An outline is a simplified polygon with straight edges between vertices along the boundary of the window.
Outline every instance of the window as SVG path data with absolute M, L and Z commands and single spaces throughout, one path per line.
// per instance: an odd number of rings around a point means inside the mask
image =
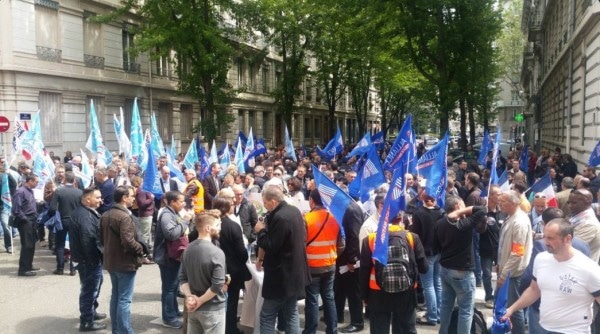
M 158 131 L 163 141 L 168 141 L 171 137 L 173 126 L 173 108 L 171 103 L 159 102 L 158 107 L 158 113 L 156 116 Z
M 244 85 L 244 75 L 243 70 L 244 72 L 243 60 L 240 58 L 238 58 L 237 61 L 237 77 L 238 87 L 243 87 Z
M 131 124 L 133 112 L 133 109 L 134 99 L 126 99 L 124 105 L 123 114 L 124 122 L 125 124 L 121 126 L 124 126 L 125 131 L 130 138 L 131 136 Z M 138 109 L 141 104 L 140 100 L 137 101 L 138 105 Z M 141 112 L 140 115 L 141 117 Z
M 321 93 L 320 86 L 317 84 L 315 88 L 316 92 L 316 103 L 321 103 L 322 97 L 321 98 Z
M 170 78 L 172 74 L 171 67 L 171 59 L 170 54 L 161 54 L 160 50 L 157 49 L 156 53 L 160 56 L 159 57 L 156 61 L 156 75 L 163 77 L 168 77 Z
M 93 101 L 95 113 L 97 118 L 100 131 L 103 137 L 104 142 L 105 146 L 107 138 L 106 133 L 107 128 L 106 125 L 106 115 L 104 103 L 104 98 L 97 96 L 86 96 L 86 106 L 85 111 L 86 115 L 86 141 L 91 131 L 91 111 L 90 113 L 91 106 L 91 102 Z
M 268 67 L 264 66 L 263 66 L 261 75 L 262 77 L 261 81 L 262 85 L 262 93 L 269 93 L 269 84 L 268 80 L 269 76 L 269 71 Z
M 50 0 L 45 1 L 37 0 L 35 2 L 36 38 L 36 52 L 39 59 L 47 61 L 60 62 L 62 54 L 59 44 L 60 38 L 60 34 L 58 12 L 59 5 L 58 2 Z
M 250 91 L 254 92 L 257 90 L 256 83 L 256 77 L 255 79 L 256 73 L 255 74 L 256 70 L 255 67 L 253 64 L 249 64 L 248 68 L 249 72 L 249 85 Z
M 83 22 L 84 33 L 83 37 L 84 47 L 84 62 L 86 66 L 100 69 L 104 68 L 103 45 L 102 24 L 98 23 L 94 23 L 89 19 L 96 15 L 90 12 L 84 11 Z
M 272 129 L 271 126 L 270 119 L 271 113 L 269 112 L 263 112 L 263 138 L 271 138 Z
M 192 140 L 193 136 L 192 128 L 194 124 L 193 121 L 193 108 L 191 104 L 182 104 L 180 108 L 180 136 L 182 140 Z
M 312 136 L 312 122 L 311 118 L 307 117 L 305 117 L 304 120 L 304 137 L 307 138 L 311 138 Z
M 239 130 L 244 132 L 247 133 L 247 127 L 246 129 L 245 119 L 244 114 L 245 116 L 245 111 L 243 110 L 238 110 L 238 128 Z
M 314 137 L 316 138 L 320 138 L 321 136 L 321 126 L 320 117 L 318 117 L 314 119 Z
M 127 24 L 122 31 L 122 39 L 123 61 L 123 69 L 128 72 L 139 73 L 140 68 L 139 64 L 135 62 L 135 55 L 132 49 L 135 47 L 134 40 L 134 34 L 128 30 L 131 29 Z
M 313 89 L 310 76 L 306 79 L 305 88 L 305 93 L 307 103 L 312 101 L 312 89 Z
M 40 122 L 42 129 L 43 138 L 45 144 L 62 144 L 62 95 L 57 93 L 40 92 L 39 97 Z
M 276 68 L 275 77 L 275 87 L 277 88 L 281 87 L 282 81 L 282 75 L 281 68 L 279 67 Z
M 255 125 L 255 111 L 252 110 L 248 112 L 248 128 L 245 130 L 248 130 L 248 136 L 249 134 L 250 129 L 252 129 Z

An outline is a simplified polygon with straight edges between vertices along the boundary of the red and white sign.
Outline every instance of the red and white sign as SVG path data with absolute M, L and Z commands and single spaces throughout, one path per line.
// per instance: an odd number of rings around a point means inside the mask
M 3 116 L 0 116 L 0 132 L 3 132 L 1 133 L 8 131 L 8 130 L 10 127 L 10 123 L 7 117 Z

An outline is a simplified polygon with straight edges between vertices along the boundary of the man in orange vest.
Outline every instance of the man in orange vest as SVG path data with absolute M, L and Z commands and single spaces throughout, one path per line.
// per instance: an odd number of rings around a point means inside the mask
M 201 183 L 196 177 L 196 172 L 192 169 L 186 169 L 184 173 L 184 177 L 188 183 L 184 191 L 186 204 L 186 209 L 193 209 L 194 213 L 198 214 L 205 210 L 204 199 L 204 189 Z
M 334 297 L 333 286 L 337 254 L 343 252 L 346 245 L 338 223 L 331 213 L 324 208 L 319 192 L 315 189 L 309 194 L 309 206 L 311 210 L 305 216 L 307 235 L 306 243 L 307 261 L 311 276 L 311 284 L 306 287 L 305 316 L 305 328 L 302 334 L 311 334 L 316 333 L 318 325 L 318 299 L 319 293 L 323 301 L 324 311 L 324 317 L 326 325 L 326 334 L 337 333 L 337 315 Z
M 416 283 L 417 272 L 411 272 L 412 279 L 411 287 L 401 292 L 387 292 L 380 287 L 376 279 L 375 261 L 373 255 L 376 233 L 372 233 L 363 240 L 360 257 L 360 272 L 359 276 L 362 300 L 369 306 L 370 314 L 370 333 L 389 333 L 391 323 L 393 333 L 399 333 L 416 334 L 416 310 L 417 304 Z M 407 244 L 409 248 L 409 263 L 413 271 L 417 271 L 422 274 L 427 272 L 428 264 L 424 249 L 418 235 L 407 231 L 400 225 L 401 217 L 395 217 L 389 224 L 390 241 L 388 248 L 388 254 L 396 254 L 389 250 L 398 243 L 392 242 L 392 238 L 401 238 L 403 243 Z M 388 261 L 392 259 L 389 255 Z

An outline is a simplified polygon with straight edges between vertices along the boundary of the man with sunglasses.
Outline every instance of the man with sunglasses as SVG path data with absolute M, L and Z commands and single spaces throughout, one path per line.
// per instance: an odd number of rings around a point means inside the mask
M 594 210 L 592 208 L 593 195 L 589 190 L 583 189 L 577 189 L 570 193 L 568 203 L 572 216 L 570 222 L 574 229 L 574 236 L 583 239 L 590 246 L 591 258 L 596 262 L 598 262 L 600 255 L 600 223 L 596 217 Z
M 536 193 L 534 196 L 533 202 L 532 204 L 533 208 L 529 214 L 529 217 L 531 221 L 534 240 L 540 240 L 543 236 L 543 230 L 544 228 L 542 222 L 542 215 L 543 211 L 547 208 L 547 199 L 545 193 Z

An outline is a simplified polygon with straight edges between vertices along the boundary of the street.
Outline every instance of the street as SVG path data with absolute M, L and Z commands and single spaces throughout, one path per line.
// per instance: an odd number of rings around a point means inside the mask
M 63 333 L 78 333 L 79 321 L 78 299 L 79 293 L 79 276 L 59 276 L 51 274 L 55 267 L 55 258 L 47 247 L 41 247 L 37 243 L 34 265 L 41 268 L 35 277 L 17 277 L 19 253 L 19 238 L 15 239 L 15 255 L 4 252 L 0 254 L 0 285 L 2 289 L 0 296 L 0 333 L 6 334 Z M 157 265 L 145 265 L 139 269 L 136 277 L 131 319 L 136 333 L 178 333 L 181 331 L 163 327 L 160 317 L 161 310 L 160 297 L 160 273 Z M 108 273 L 104 271 L 104 281 L 101 291 L 98 312 L 109 313 L 109 305 L 111 285 Z M 477 306 L 485 315 L 488 326 L 491 325 L 491 310 L 483 308 L 483 289 L 478 287 L 476 297 Z M 437 333 L 439 327 L 417 326 L 418 333 Z M 97 333 L 110 333 L 110 319 L 101 321 L 108 325 L 108 329 Z M 300 310 L 301 326 L 303 326 L 303 301 L 300 301 Z M 321 321 L 318 333 L 324 333 L 325 327 Z M 368 320 L 362 333 L 369 333 Z M 251 333 L 251 328 L 242 328 L 245 333 Z M 347 313 L 345 319 L 350 319 Z M 341 328 L 347 324 L 340 324 Z

